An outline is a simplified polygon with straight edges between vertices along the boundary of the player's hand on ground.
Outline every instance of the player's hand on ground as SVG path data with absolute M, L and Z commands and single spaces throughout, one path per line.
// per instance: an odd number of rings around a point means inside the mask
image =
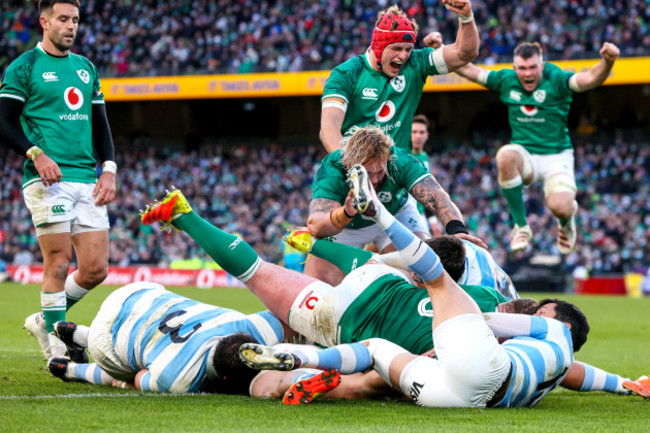
M 442 36 L 440 32 L 431 32 L 425 36 L 423 40 L 426 46 L 431 48 L 438 49 L 443 46 L 443 41 Z
M 34 163 L 36 169 L 40 176 L 42 184 L 46 186 L 50 186 L 55 183 L 60 182 L 62 178 L 62 174 L 59 167 L 57 163 L 44 153 L 42 153 L 35 158 Z
M 483 248 L 488 249 L 488 247 L 486 243 L 481 239 L 477 237 L 467 234 L 461 233 L 457 233 L 453 236 L 455 236 L 473 243 Z
M 95 197 L 95 204 L 98 206 L 106 205 L 114 200 L 116 193 L 116 183 L 115 174 L 104 171 L 98 180 L 93 191 L 93 197 Z
M 457 15 L 470 15 L 472 12 L 471 2 L 468 0 L 442 0 L 443 4 L 448 10 Z
M 605 42 L 602 47 L 599 53 L 602 58 L 606 61 L 612 63 L 619 57 L 620 51 L 618 47 L 613 43 Z

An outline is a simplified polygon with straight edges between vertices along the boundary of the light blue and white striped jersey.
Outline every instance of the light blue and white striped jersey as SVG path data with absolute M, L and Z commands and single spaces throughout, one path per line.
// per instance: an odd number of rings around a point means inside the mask
M 481 247 L 466 240 L 462 240 L 466 253 L 465 266 L 465 270 L 460 279 L 457 281 L 459 285 L 479 285 L 491 287 L 498 291 L 504 296 L 510 300 L 520 298 L 510 278 L 498 265 L 488 251 Z
M 114 348 L 121 360 L 135 371 L 150 370 L 141 379 L 142 389 L 179 393 L 198 392 L 205 377 L 211 351 L 222 337 L 241 332 L 249 334 L 262 344 L 271 345 L 279 343 L 284 337 L 280 321 L 268 311 L 248 315 L 232 310 L 201 303 L 181 296 L 160 288 L 145 288 L 134 293 L 126 299 L 111 327 Z
M 507 340 L 503 345 L 512 363 L 512 376 L 506 396 L 496 407 L 517 407 L 532 406 L 538 403 L 546 394 L 559 385 L 566 375 L 574 359 L 572 338 L 568 327 L 563 323 L 557 320 L 536 316 L 530 316 L 531 323 L 529 336 L 518 336 Z

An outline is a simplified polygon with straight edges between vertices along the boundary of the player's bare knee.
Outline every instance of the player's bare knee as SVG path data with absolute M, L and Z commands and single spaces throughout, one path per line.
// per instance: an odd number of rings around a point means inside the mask
M 78 283 L 83 287 L 94 287 L 102 283 L 105 279 L 107 275 L 108 271 L 108 263 L 103 263 L 99 261 L 82 267 L 80 267 L 77 276 L 79 280 Z

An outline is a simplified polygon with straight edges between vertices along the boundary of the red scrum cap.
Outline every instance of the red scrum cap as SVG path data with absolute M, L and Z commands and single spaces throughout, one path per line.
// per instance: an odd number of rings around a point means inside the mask
M 381 17 L 381 22 L 374 28 L 371 44 L 371 48 L 376 57 L 377 61 L 381 64 L 382 55 L 386 47 L 391 44 L 398 43 L 407 43 L 414 44 L 416 40 L 416 34 L 412 22 L 407 17 L 389 13 Z M 393 22 L 397 21 L 397 28 L 393 31 Z

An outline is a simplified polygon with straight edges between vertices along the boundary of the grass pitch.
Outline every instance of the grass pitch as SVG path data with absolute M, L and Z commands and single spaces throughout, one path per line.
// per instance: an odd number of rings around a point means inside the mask
M 36 432 L 131 431 L 135 432 L 226 431 L 330 432 L 349 431 L 359 432 L 397 431 L 482 432 L 523 431 L 555 432 L 586 431 L 591 433 L 620 431 L 633 432 L 650 432 L 650 402 L 637 397 L 595 393 L 579 393 L 561 389 L 553 391 L 534 408 L 481 410 L 475 409 L 424 409 L 405 402 L 383 401 L 337 401 L 319 400 L 308 406 L 283 406 L 280 401 L 216 395 L 190 395 L 178 396 L 125 390 L 79 383 L 65 383 L 47 373 L 36 341 L 22 329 L 24 318 L 39 309 L 39 287 L 5 283 L 0 286 L 0 432 Z M 620 297 L 563 297 L 578 304 L 587 315 L 592 329 L 587 343 L 577 355 L 577 359 L 631 378 L 650 373 L 650 299 L 638 300 Z M 246 290 L 171 289 L 184 296 L 248 313 L 263 309 L 262 304 Z M 95 290 L 69 312 L 68 319 L 88 325 L 98 308 L 111 289 L 102 287 Z

